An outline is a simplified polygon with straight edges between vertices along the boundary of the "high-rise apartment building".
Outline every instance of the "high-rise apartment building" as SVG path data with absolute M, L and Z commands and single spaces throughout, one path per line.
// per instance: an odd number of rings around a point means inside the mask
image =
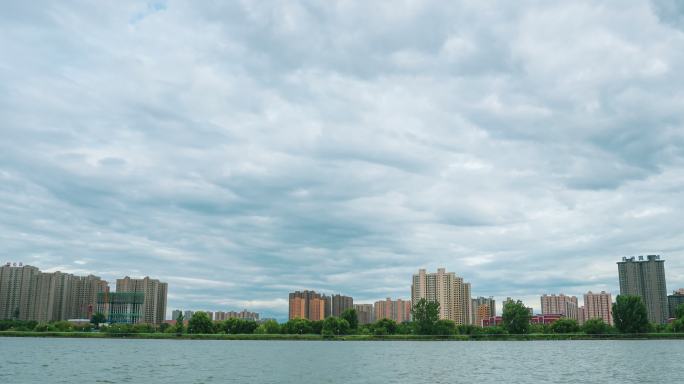
M 109 292 L 109 286 L 106 281 L 97 276 L 89 275 L 87 276 L 73 276 L 71 279 L 71 294 L 68 312 L 68 319 L 90 319 L 96 311 L 97 299 L 98 294 L 102 292 Z
M 478 326 L 482 326 L 482 320 L 492 317 L 496 317 L 496 312 L 495 301 L 492 296 L 488 298 L 484 297 L 479 297 L 472 300 L 472 317 L 471 324 Z
M 331 315 L 337 317 L 341 316 L 341 315 L 345 310 L 353 308 L 353 297 L 345 296 L 338 294 L 332 296 L 331 303 Z
M 289 319 L 301 318 L 315 321 L 324 319 L 330 315 L 331 300 L 329 296 L 324 295 L 311 291 L 306 290 L 304 291 L 297 291 L 289 294 Z
M 620 295 L 631 295 L 640 297 L 646 306 L 649 319 L 650 322 L 662 324 L 667 322 L 669 309 L 668 305 L 665 276 L 664 262 L 659 255 L 648 255 L 644 260 L 644 256 L 632 257 L 623 257 L 621 261 L 617 262 L 618 267 L 620 290 Z
M 597 293 L 593 293 L 590 291 L 584 294 L 584 305 L 582 308 L 580 315 L 580 323 L 583 323 L 588 320 L 598 318 L 602 319 L 606 324 L 613 325 L 612 312 L 612 299 L 611 294 L 604 291 Z
M 426 273 L 426 269 L 420 269 L 418 273 L 413 275 L 412 284 L 412 295 L 411 299 L 412 303 L 416 303 L 419 299 L 426 299 L 430 302 L 438 302 L 440 305 L 439 319 L 453 320 L 457 325 L 468 324 L 472 323 L 472 306 L 470 290 L 470 284 L 465 282 L 462 277 L 458 277 L 452 272 L 446 272 L 444 268 L 439 268 L 436 273 Z
M 190 310 L 185 310 L 184 313 L 184 320 L 190 320 L 194 314 L 194 311 Z
M 359 323 L 361 325 L 373 323 L 375 321 L 374 306 L 373 304 L 354 304 L 353 307 L 356 310 Z
M 38 268 L 18 263 L 8 263 L 0 267 L 0 320 L 9 319 L 28 320 L 29 312 L 29 305 L 31 294 L 31 282 L 33 277 L 40 273 Z
M 117 279 L 116 284 L 116 293 L 143 293 L 144 297 L 144 301 L 142 309 L 142 315 L 140 321 L 144 323 L 157 324 L 163 323 L 165 319 L 167 300 L 167 293 L 168 287 L 167 283 L 161 282 L 158 280 L 147 277 L 140 279 L 133 279 L 127 276 L 122 279 Z
M 674 319 L 678 306 L 684 304 L 684 288 L 681 288 L 676 291 L 674 291 L 672 295 L 668 295 L 668 299 L 669 317 Z
M 374 311 L 375 319 L 378 320 L 385 318 L 393 320 L 398 323 L 410 321 L 411 311 L 411 301 L 399 299 L 395 300 L 391 300 L 391 298 L 387 298 L 384 300 L 374 302 Z
M 72 319 L 89 319 L 94 312 L 97 301 L 97 293 L 108 289 L 107 283 L 96 276 L 78 276 L 61 272 L 40 272 L 37 268 L 29 266 L 14 266 L 8 264 L 0 268 L 0 318 L 12 318 L 18 314 L 17 319 L 45 322 Z
M 32 280 L 31 289 L 32 293 L 30 302 L 29 315 L 29 319 L 41 322 L 48 322 L 60 320 L 65 320 L 69 318 L 68 310 L 71 293 L 73 275 L 60 272 L 54 272 L 52 273 L 38 273 Z
M 560 314 L 567 318 L 575 320 L 579 320 L 579 313 L 578 300 L 576 296 L 567 296 L 563 294 L 557 295 L 554 294 L 550 295 L 544 294 L 541 298 L 541 304 L 542 314 L 546 315 L 549 314 Z

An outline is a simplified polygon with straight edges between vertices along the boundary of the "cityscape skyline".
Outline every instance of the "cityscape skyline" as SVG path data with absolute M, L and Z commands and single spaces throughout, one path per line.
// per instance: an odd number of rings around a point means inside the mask
M 444 268 L 438 268 L 436 273 L 427 273 L 434 276 L 435 281 L 439 281 L 437 275 L 442 274 L 449 275 L 451 280 L 456 279 L 456 283 L 467 285 L 467 297 L 463 300 L 469 306 L 466 312 L 462 314 L 462 321 L 452 319 L 458 323 L 469 324 L 475 324 L 477 319 L 481 321 L 486 313 L 493 317 L 501 313 L 507 299 L 521 300 L 535 313 L 542 314 L 561 314 L 569 318 L 582 322 L 588 295 L 591 299 L 591 306 L 585 310 L 589 313 L 604 318 L 607 323 L 612 323 L 612 318 L 605 302 L 611 303 L 611 298 L 620 294 L 620 289 L 616 292 L 591 290 L 575 294 L 560 292 L 545 291 L 535 296 L 529 301 L 524 298 L 514 296 L 496 297 L 491 295 L 477 294 L 472 293 L 470 284 L 463 281 L 461 277 L 455 276 L 453 272 L 446 272 Z M 164 320 L 174 320 L 173 313 L 181 309 L 187 313 L 202 311 L 210 313 L 237 314 L 236 310 L 242 310 L 243 313 L 262 313 L 261 318 L 272 318 L 282 321 L 288 318 L 301 317 L 308 318 L 308 315 L 293 316 L 288 314 L 292 309 L 290 300 L 289 306 L 284 315 L 280 312 L 262 311 L 255 307 L 251 308 L 240 308 L 227 306 L 211 307 L 196 303 L 183 307 L 172 303 L 167 305 L 166 301 L 167 289 L 164 282 Z M 336 313 L 349 308 L 355 308 L 359 305 L 367 305 L 376 306 L 380 303 L 391 299 L 388 297 L 378 300 L 372 300 L 355 299 L 350 295 L 343 294 L 344 290 L 337 290 L 335 294 L 318 291 L 311 289 L 301 291 L 315 293 L 325 303 L 319 305 L 317 311 L 320 311 L 320 319 L 333 315 L 334 308 L 332 299 L 344 300 L 345 304 L 337 309 Z M 666 309 L 676 303 L 684 302 L 684 288 L 672 288 L 678 285 L 670 283 L 666 291 L 660 292 Z M 26 266 L 36 273 L 43 272 L 42 275 L 65 274 L 60 271 L 53 272 L 43 271 L 33 266 L 26 265 L 21 262 L 6 262 L 3 266 Z M 481 303 L 491 301 L 495 302 L 494 310 L 487 308 L 478 317 L 478 310 L 476 302 Z M 663 259 L 658 255 L 646 255 L 646 260 L 658 260 L 661 266 L 662 273 L 666 274 L 667 268 L 662 268 Z M 97 276 L 90 275 L 86 276 L 71 276 L 77 279 L 95 279 L 107 285 L 108 281 Z M 628 260 L 636 260 L 637 257 L 622 257 L 621 261 L 617 261 L 618 266 Z M 407 298 L 409 304 L 414 293 L 413 287 L 411 295 L 396 298 L 400 301 Z M 113 280 L 117 282 L 117 290 L 120 283 L 129 278 L 127 275 L 125 279 L 118 278 Z M 572 299 L 570 308 L 558 299 L 568 300 Z M 619 281 L 622 272 L 619 266 L 617 272 Z M 418 275 L 414 273 L 412 280 L 414 285 Z M 426 269 L 422 268 L 417 272 L 424 273 Z M 148 277 L 137 279 L 144 282 Z M 638 256 L 639 260 L 644 260 L 644 256 Z M 603 309 L 595 306 L 603 304 Z M 155 321 L 162 321 L 160 317 Z M 607 295 L 607 299 L 601 296 Z M 227 307 L 231 310 L 226 312 Z M 544 305 L 551 305 L 549 308 Z M 304 312 L 304 307 L 300 310 Z

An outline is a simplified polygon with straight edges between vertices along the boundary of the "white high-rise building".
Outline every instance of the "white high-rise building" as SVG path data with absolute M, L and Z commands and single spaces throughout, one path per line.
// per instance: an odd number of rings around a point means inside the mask
M 453 321 L 458 325 L 471 324 L 472 318 L 471 319 L 472 308 L 470 283 L 464 282 L 463 278 L 458 276 L 452 272 L 446 272 L 444 268 L 439 268 L 436 273 L 427 273 L 425 269 L 420 269 L 418 273 L 413 275 L 412 286 L 412 294 L 411 301 L 414 306 L 421 299 L 425 298 L 430 302 L 438 302 L 440 305 L 440 311 L 439 318 Z

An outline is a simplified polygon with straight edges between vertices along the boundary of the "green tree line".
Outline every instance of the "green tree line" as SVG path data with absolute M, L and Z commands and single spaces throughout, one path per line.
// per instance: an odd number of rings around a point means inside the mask
M 563 318 L 549 325 L 531 324 L 531 314 L 521 301 L 508 302 L 504 305 L 501 326 L 479 327 L 471 325 L 456 325 L 453 321 L 439 319 L 439 304 L 422 299 L 415 303 L 411 311 L 413 321 L 398 323 L 390 319 L 380 319 L 370 324 L 359 324 L 357 312 L 352 308 L 343 312 L 340 317 L 329 317 L 324 320 L 314 321 L 299 318 L 290 320 L 281 324 L 274 320 L 268 320 L 261 323 L 251 320 L 233 318 L 223 321 L 212 321 L 205 312 L 197 312 L 185 323 L 182 313 L 176 320 L 176 324 L 114 324 L 104 327 L 99 326 L 106 321 L 102 314 L 94 314 L 90 324 L 77 325 L 64 321 L 41 323 L 33 321 L 9 320 L 0 320 L 0 331 L 71 332 L 86 332 L 99 331 L 114 334 L 155 333 L 198 334 L 286 334 L 297 335 L 314 334 L 326 336 L 348 335 L 352 334 L 381 336 L 388 335 L 488 335 L 513 334 L 586 334 L 593 335 L 623 333 L 627 334 L 661 332 L 684 333 L 684 304 L 679 306 L 675 314 L 676 319 L 668 325 L 655 325 L 648 322 L 646 308 L 639 297 L 618 295 L 612 308 L 615 325 L 611 327 L 601 319 L 590 319 L 580 326 L 575 320 Z

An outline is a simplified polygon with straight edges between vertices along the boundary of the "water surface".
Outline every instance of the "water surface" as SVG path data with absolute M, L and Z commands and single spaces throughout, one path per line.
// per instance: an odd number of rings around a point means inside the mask
M 601 383 L 680 383 L 684 374 L 684 340 L 619 341 L 496 341 L 474 342 L 424 341 L 232 341 L 12 338 L 0 337 L 0 383 L 304 383 Z

